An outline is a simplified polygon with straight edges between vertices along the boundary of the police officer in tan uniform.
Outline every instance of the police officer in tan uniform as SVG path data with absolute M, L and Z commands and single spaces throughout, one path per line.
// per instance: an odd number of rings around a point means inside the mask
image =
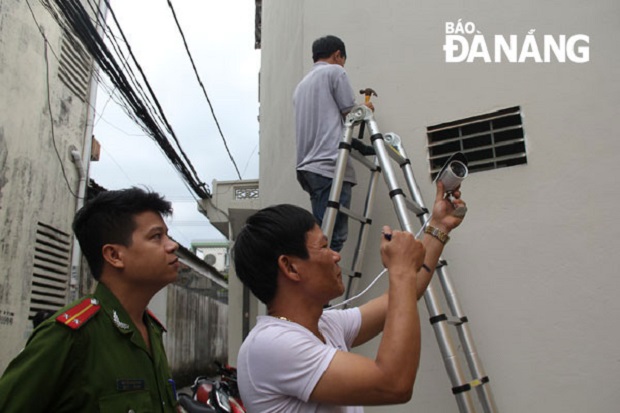
M 176 405 L 172 380 L 162 341 L 164 328 L 147 309 L 147 304 L 158 291 L 176 280 L 179 264 L 175 253 L 179 245 L 170 239 L 162 216 L 172 214 L 171 204 L 159 195 L 136 188 L 104 192 L 85 205 L 76 215 L 73 228 L 92 273 L 98 284 L 94 293 L 62 309 L 35 329 L 22 352 L 11 362 L 0 380 L 0 411 L 4 413 L 21 412 L 174 412 Z

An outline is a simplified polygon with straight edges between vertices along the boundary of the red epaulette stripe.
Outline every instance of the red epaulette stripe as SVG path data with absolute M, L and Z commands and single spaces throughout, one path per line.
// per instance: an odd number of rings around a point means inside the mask
M 167 330 L 165 326 L 160 322 L 151 310 L 147 308 L 147 313 L 163 330 L 167 332 Z
M 79 328 L 95 314 L 98 312 L 101 307 L 95 299 L 90 298 L 86 298 L 74 307 L 59 315 L 55 320 L 75 330 Z

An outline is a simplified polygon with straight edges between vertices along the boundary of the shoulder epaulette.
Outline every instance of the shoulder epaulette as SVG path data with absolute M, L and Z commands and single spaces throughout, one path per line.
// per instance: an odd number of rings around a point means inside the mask
M 166 328 L 161 321 L 159 321 L 152 311 L 149 309 L 147 309 L 147 313 L 151 319 L 152 318 L 164 331 L 168 332 Z
M 99 311 L 101 307 L 99 304 L 97 299 L 93 298 L 86 298 L 80 302 L 59 315 L 56 319 L 56 321 L 69 327 L 74 330 L 81 328 L 82 326 Z

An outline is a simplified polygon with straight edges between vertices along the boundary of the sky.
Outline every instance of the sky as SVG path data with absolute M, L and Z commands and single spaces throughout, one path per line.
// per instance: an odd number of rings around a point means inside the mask
M 259 156 L 258 149 L 258 77 L 261 51 L 254 49 L 254 28 L 255 2 L 250 0 L 203 1 L 189 0 L 170 0 L 226 141 L 243 179 L 258 179 Z M 183 149 L 194 166 L 200 179 L 212 189 L 212 180 L 237 180 L 238 175 L 227 153 L 206 99 L 193 70 L 167 0 L 111 0 L 111 6 L 127 39 Z M 173 203 L 174 215 L 168 222 L 170 236 L 189 249 L 192 241 L 221 240 L 225 239 L 197 209 L 196 196 L 189 188 L 152 138 L 146 135 L 114 100 L 110 99 L 106 88 L 99 87 L 97 95 L 94 134 L 101 145 L 100 159 L 90 165 L 90 177 L 106 189 L 118 189 L 134 186 L 146 187 L 163 195 Z

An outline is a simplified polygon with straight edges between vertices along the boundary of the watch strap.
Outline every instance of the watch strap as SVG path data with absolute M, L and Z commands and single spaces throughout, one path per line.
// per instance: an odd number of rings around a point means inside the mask
M 449 235 L 435 227 L 429 225 L 425 228 L 424 232 L 439 240 L 441 243 L 445 245 L 450 239 Z

